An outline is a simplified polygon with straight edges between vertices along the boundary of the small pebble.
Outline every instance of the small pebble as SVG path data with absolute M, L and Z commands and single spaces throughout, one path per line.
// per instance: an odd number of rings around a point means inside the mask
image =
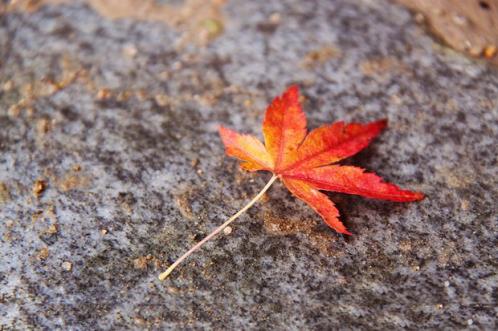
M 467 320 L 467 324 L 470 326 L 471 325 L 473 325 L 473 321 L 474 320 L 471 319 Z
M 449 281 L 445 281 L 444 284 L 445 287 L 449 287 L 450 284 Z
M 52 224 L 48 227 L 47 232 L 50 234 L 56 234 L 58 232 L 58 228 L 56 224 Z
M 40 260 L 46 260 L 49 256 L 49 252 L 48 248 L 44 247 L 45 248 L 40 249 L 37 254 L 37 258 Z
M 96 96 L 98 100 L 105 100 L 109 99 L 112 95 L 112 93 L 109 89 L 105 88 L 98 90 L 97 96 Z
M 493 45 L 489 45 L 487 46 L 486 46 L 483 52 L 484 57 L 488 59 L 490 59 L 494 57 L 496 55 L 497 51 L 497 47 Z
M 43 135 L 50 131 L 50 123 L 48 119 L 44 118 L 37 120 L 37 131 L 39 135 Z
M 229 226 L 227 226 L 223 231 L 225 235 L 229 235 L 232 231 L 232 228 Z
M 72 269 L 72 263 L 67 261 L 66 261 L 62 263 L 62 268 L 66 271 L 71 271 Z
M 32 191 L 35 196 L 38 197 L 41 195 L 46 188 L 47 185 L 45 181 L 38 179 L 40 180 L 36 180 L 32 188 Z

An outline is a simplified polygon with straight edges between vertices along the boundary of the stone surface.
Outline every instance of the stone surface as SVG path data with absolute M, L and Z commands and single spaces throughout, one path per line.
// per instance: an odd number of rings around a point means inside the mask
M 498 72 L 490 66 L 470 60 L 436 43 L 420 29 L 406 9 L 384 1 L 252 1 L 232 0 L 222 6 L 223 19 L 201 23 L 222 33 L 205 46 L 184 40 L 185 31 L 157 20 L 101 17 L 91 6 L 81 1 L 43 6 L 32 12 L 11 9 L 0 17 L 0 324 L 3 329 L 271 329 L 275 330 L 372 329 L 493 329 L 496 325 L 497 190 Z M 379 139 L 349 162 L 365 167 L 404 187 L 425 192 L 428 198 L 420 203 L 396 204 L 331 193 L 353 235 L 345 238 L 329 230 L 313 211 L 276 184 L 261 202 L 234 224 L 231 234 L 223 234 L 178 269 L 162 284 L 156 277 L 171 262 L 254 196 L 270 177 L 265 173 L 250 174 L 240 171 L 236 161 L 225 157 L 216 129 L 220 122 L 234 129 L 259 135 L 265 105 L 292 82 L 301 85 L 310 128 L 338 119 L 364 121 L 387 117 L 391 126 Z
M 464 52 L 470 56 L 475 57 L 480 57 L 487 60 L 498 66 L 498 1 L 494 0 L 464 1 L 440 0 L 395 0 L 405 5 L 415 12 L 415 20 L 426 25 L 435 36 L 457 50 Z

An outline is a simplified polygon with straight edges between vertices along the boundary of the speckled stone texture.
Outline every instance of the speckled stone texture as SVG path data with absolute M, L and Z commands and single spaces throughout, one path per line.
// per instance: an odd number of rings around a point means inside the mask
M 11 10 L 0 17 L 0 328 L 11 330 L 89 330 L 160 329 L 210 330 L 445 329 L 491 330 L 496 328 L 497 273 L 497 196 L 498 70 L 449 50 L 427 36 L 405 9 L 386 1 L 349 0 L 327 1 L 257 1 L 231 0 L 222 7 L 224 32 L 205 47 L 190 43 L 179 47 L 182 31 L 161 22 L 103 18 L 85 2 L 44 6 L 32 13 Z M 299 84 L 305 97 L 304 106 L 311 128 L 336 120 L 361 121 L 389 118 L 390 127 L 371 146 L 347 162 L 367 168 L 406 188 L 425 192 L 428 197 L 420 203 L 397 204 L 331 193 L 352 236 L 347 238 L 332 232 L 308 206 L 292 197 L 280 184 L 275 184 L 264 199 L 234 224 L 232 234 L 220 236 L 161 283 L 156 276 L 175 259 L 252 198 L 270 177 L 266 173 L 249 174 L 239 170 L 237 161 L 225 157 L 216 129 L 221 123 L 239 131 L 260 135 L 260 127 L 266 104 L 293 82 Z

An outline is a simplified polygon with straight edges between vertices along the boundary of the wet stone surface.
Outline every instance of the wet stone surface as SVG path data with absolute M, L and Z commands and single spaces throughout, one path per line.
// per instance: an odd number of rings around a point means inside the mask
M 185 25 L 171 26 L 160 20 L 128 18 L 113 20 L 81 1 L 43 6 L 32 12 L 10 9 L 0 17 L 0 322 L 2 329 L 232 329 L 317 330 L 341 328 L 384 329 L 492 329 L 496 322 L 496 268 L 498 71 L 486 64 L 465 58 L 430 39 L 404 8 L 382 1 L 232 1 L 221 4 L 221 16 L 204 23 L 213 38 L 203 46 L 185 39 Z M 403 187 L 425 192 L 428 197 L 420 203 L 396 204 L 331 193 L 352 236 L 346 238 L 331 231 L 310 208 L 293 198 L 279 183 L 272 188 L 264 200 L 235 223 L 230 234 L 223 234 L 161 283 L 156 278 L 172 261 L 243 205 L 263 187 L 270 174 L 241 172 L 235 160 L 226 158 L 216 130 L 221 123 L 237 130 L 259 135 L 265 105 L 292 83 L 299 84 L 305 97 L 304 106 L 311 128 L 336 120 L 361 121 L 389 118 L 390 128 L 368 148 L 347 162 L 372 170 Z M 174 1 L 175 7 L 193 2 Z

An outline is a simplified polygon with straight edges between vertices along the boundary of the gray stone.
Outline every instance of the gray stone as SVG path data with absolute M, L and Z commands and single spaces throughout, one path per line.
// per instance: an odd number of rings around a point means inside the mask
M 190 43 L 180 48 L 181 31 L 161 22 L 130 19 L 111 20 L 100 16 L 84 2 L 45 6 L 34 12 L 7 12 L 0 19 L 0 183 L 0 326 L 5 329 L 85 330 L 106 329 L 270 329 L 274 330 L 375 329 L 494 329 L 496 320 L 498 74 L 495 68 L 466 58 L 442 46 L 425 34 L 405 9 L 385 1 L 232 1 L 224 5 L 224 32 L 204 47 Z M 162 283 L 156 276 L 187 249 L 236 211 L 261 189 L 270 175 L 239 171 L 237 161 L 226 157 L 216 130 L 219 124 L 259 136 L 265 105 L 292 83 L 300 84 L 310 128 L 336 120 L 367 121 L 388 117 L 390 126 L 370 147 L 345 163 L 360 165 L 403 187 L 426 192 L 427 198 L 419 203 L 399 204 L 331 193 L 352 236 L 347 238 L 332 232 L 308 206 L 292 197 L 281 184 L 275 184 L 264 199 L 236 222 L 230 235 L 223 234 L 189 259 Z M 32 191 L 36 180 L 43 180 L 46 186 Z

